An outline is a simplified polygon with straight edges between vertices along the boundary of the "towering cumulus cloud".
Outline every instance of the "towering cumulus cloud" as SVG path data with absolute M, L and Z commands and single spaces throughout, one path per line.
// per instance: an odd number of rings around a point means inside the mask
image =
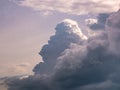
M 24 78 L 10 78 L 6 80 L 5 81 L 9 87 L 8 90 L 120 90 L 120 69 L 119 71 L 120 65 L 120 59 L 119 52 L 116 53 L 115 51 L 120 48 L 119 41 L 120 32 L 119 34 L 120 27 L 119 29 L 120 19 L 120 13 L 119 11 L 117 12 L 112 14 L 107 20 L 106 26 L 106 30 L 102 30 L 101 33 L 95 35 L 90 37 L 88 37 L 83 34 L 75 21 L 67 19 L 63 21 L 56 26 L 56 31 L 55 35 L 51 37 L 47 44 L 43 46 L 42 51 L 41 49 L 40 54 L 43 58 L 43 62 L 42 62 L 35 66 L 36 67 L 32 70 L 36 73 L 34 75 Z
M 83 44 L 84 41 L 87 40 L 87 37 L 83 34 L 78 26 L 77 22 L 73 21 L 69 19 L 65 19 L 65 20 L 58 24 L 55 29 L 56 29 L 56 32 L 54 36 L 52 36 L 48 42 L 48 44 L 44 45 L 41 51 L 40 50 L 40 54 L 42 57 L 44 62 L 40 62 L 37 66 L 36 64 L 36 67 L 32 70 L 37 74 L 43 73 L 43 74 L 51 72 L 55 65 L 57 60 L 56 60 L 62 53 L 65 49 L 69 48 L 70 44 L 73 43 L 79 44 Z

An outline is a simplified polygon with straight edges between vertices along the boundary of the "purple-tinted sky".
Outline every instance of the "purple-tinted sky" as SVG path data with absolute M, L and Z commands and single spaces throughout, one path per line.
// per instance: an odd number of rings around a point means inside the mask
M 0 76 L 4 76 L 20 74 L 29 74 L 32 72 L 32 68 L 34 67 L 36 63 L 38 63 L 41 59 L 40 55 L 38 54 L 43 44 L 47 43 L 48 38 L 49 40 L 50 35 L 53 35 L 55 31 L 54 30 L 55 27 L 57 23 L 66 18 L 71 18 L 78 21 L 79 23 L 83 23 L 85 18 L 90 17 L 86 15 L 79 16 L 77 15 L 72 15 L 63 13 L 55 12 L 51 15 L 45 15 L 39 11 L 35 11 L 32 9 L 28 7 L 23 7 L 16 4 L 11 1 L 7 0 L 0 0 L 0 23 L 0 65 Z M 25 64 L 25 66 L 21 66 L 21 64 Z

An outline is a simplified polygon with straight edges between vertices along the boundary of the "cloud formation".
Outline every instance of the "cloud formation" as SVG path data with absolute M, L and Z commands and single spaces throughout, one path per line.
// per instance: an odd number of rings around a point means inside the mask
M 58 1 L 54 0 L 9 0 L 14 2 L 21 6 L 29 7 L 37 11 L 43 12 L 45 14 L 49 14 L 49 13 L 57 11 L 58 12 L 72 14 L 78 15 L 92 13 L 101 13 L 101 12 L 103 13 L 117 11 L 119 8 L 120 1 L 118 0 L 56 0 Z
M 56 26 L 56 31 L 55 35 L 51 37 L 47 44 L 44 46 L 40 52 L 40 54 L 43 58 L 43 62 L 37 65 L 34 69 L 35 74 L 31 76 L 28 76 L 24 78 L 10 78 L 5 81 L 9 87 L 8 90 L 119 90 L 120 88 L 120 69 L 119 71 L 120 65 L 120 59 L 119 52 L 116 53 L 114 49 L 118 48 L 119 50 L 120 46 L 118 40 L 120 40 L 119 38 L 120 34 L 119 31 L 120 29 L 118 25 L 119 25 L 120 19 L 116 19 L 117 16 L 119 18 L 120 14 L 120 10 L 119 12 L 114 13 L 108 18 L 106 24 L 105 22 L 106 29 L 107 30 L 103 31 L 95 36 L 88 37 L 83 34 L 75 21 L 67 19 L 68 20 L 64 20 Z M 116 46 L 118 47 L 114 47 L 114 45 Z
M 56 63 L 56 60 L 66 48 L 69 48 L 69 45 L 72 43 L 82 44 L 83 42 L 87 40 L 87 37 L 82 33 L 80 28 L 78 26 L 77 22 L 74 21 L 69 19 L 66 19 L 64 20 L 55 27 L 56 31 L 55 35 L 51 36 L 50 41 L 49 39 L 48 44 L 44 45 L 41 51 L 40 50 L 40 54 L 42 57 L 44 62 L 45 63 L 41 62 L 37 65 L 35 67 L 33 70 L 36 74 L 39 73 L 47 73 L 52 72 L 52 70 L 54 67 Z
M 97 23 L 95 19 L 89 19 L 85 21 L 89 22 L 86 24 L 91 28 L 89 29 L 96 30 L 105 30 L 105 24 L 107 19 L 110 15 L 110 13 L 102 13 L 98 15 L 97 18 Z

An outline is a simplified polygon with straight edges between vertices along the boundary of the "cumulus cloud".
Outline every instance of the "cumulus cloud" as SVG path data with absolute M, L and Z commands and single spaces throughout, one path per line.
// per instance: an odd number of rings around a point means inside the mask
M 29 7 L 37 11 L 38 11 L 42 12 L 46 14 L 56 11 L 63 13 L 73 14 L 78 15 L 92 13 L 99 13 L 103 12 L 101 13 L 112 12 L 118 10 L 119 8 L 120 1 L 118 0 L 56 0 L 58 1 L 54 0 L 9 0 L 14 2 L 21 6 Z
M 69 48 L 69 46 L 72 42 L 73 43 L 81 44 L 87 40 L 87 37 L 83 34 L 81 30 L 78 26 L 77 22 L 74 21 L 69 19 L 66 19 L 64 20 L 57 25 L 55 29 L 56 29 L 56 31 L 55 35 L 52 36 L 48 42 L 48 44 L 44 45 L 41 51 L 40 50 L 40 54 L 42 57 L 44 62 L 40 62 L 38 65 L 37 64 L 33 70 L 36 73 L 46 73 L 51 72 L 56 63 L 56 60 L 66 48 Z
M 117 38 L 119 40 L 120 33 L 118 33 L 120 29 L 118 25 L 119 21 L 120 20 L 115 18 L 118 17 L 119 19 L 120 14 L 119 10 L 118 12 L 112 14 L 107 20 L 106 26 L 105 30 L 95 36 L 88 37 L 83 34 L 78 26 L 77 22 L 68 19 L 63 21 L 56 26 L 56 31 L 55 35 L 52 36 L 48 42 L 48 44 L 44 45 L 41 51 L 40 50 L 40 54 L 43 58 L 43 62 L 38 64 L 34 69 L 35 74 L 31 76 L 28 76 L 24 78 L 9 78 L 5 81 L 9 87 L 8 90 L 119 90 L 120 88 L 120 69 L 119 71 L 120 65 L 120 58 L 119 54 L 110 49 L 115 47 L 111 46 L 111 45 L 115 44 L 119 49 L 120 47 L 119 42 L 117 42 Z

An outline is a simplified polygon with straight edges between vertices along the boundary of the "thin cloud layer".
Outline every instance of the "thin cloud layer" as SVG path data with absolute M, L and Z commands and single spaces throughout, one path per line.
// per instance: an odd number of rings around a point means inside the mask
M 35 74 L 31 76 L 28 76 L 24 78 L 10 78 L 5 80 L 5 81 L 9 87 L 8 90 L 119 90 L 120 88 L 120 69 L 119 71 L 120 65 L 120 58 L 119 54 L 111 50 L 113 44 L 117 45 L 118 48 L 120 48 L 119 42 L 115 40 L 120 38 L 119 37 L 115 37 L 115 35 L 120 36 L 120 33 L 113 33 L 115 28 L 115 32 L 119 32 L 120 28 L 114 26 L 118 25 L 120 19 L 115 18 L 117 17 L 119 18 L 120 14 L 120 12 L 118 11 L 110 16 L 107 20 L 106 26 L 106 30 L 101 33 L 97 34 L 86 39 L 84 39 L 80 36 L 81 31 L 80 31 L 76 33 L 75 34 L 76 22 L 71 20 L 64 21 L 60 23 L 56 26 L 56 31 L 55 35 L 50 38 L 47 45 L 43 46 L 43 47 L 40 53 L 43 58 L 43 62 L 42 64 L 38 64 L 36 69 L 36 66 L 35 69 Z M 44 64 L 44 67 L 40 65 Z
M 21 6 L 29 7 L 37 11 L 43 12 L 45 15 L 50 13 L 53 12 L 57 11 L 58 12 L 72 14 L 78 15 L 92 13 L 103 13 L 117 11 L 119 8 L 120 1 L 118 0 L 9 0 L 12 1 L 16 3 Z

